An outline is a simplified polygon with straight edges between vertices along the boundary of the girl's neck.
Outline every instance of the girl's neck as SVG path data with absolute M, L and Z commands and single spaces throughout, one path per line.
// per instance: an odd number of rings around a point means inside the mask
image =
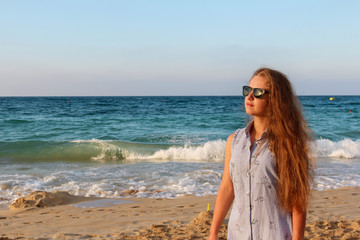
M 254 134 L 255 139 L 256 139 L 260 138 L 267 128 L 268 124 L 268 119 L 264 117 L 254 117 L 254 121 L 252 129 L 252 133 Z

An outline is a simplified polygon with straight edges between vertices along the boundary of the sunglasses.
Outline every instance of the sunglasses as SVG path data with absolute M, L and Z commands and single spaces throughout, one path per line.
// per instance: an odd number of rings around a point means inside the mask
M 243 94 L 245 97 L 248 96 L 253 90 L 253 94 L 255 98 L 261 98 L 259 99 L 263 98 L 266 93 L 269 93 L 269 91 L 259 88 L 252 88 L 249 86 L 243 86 Z

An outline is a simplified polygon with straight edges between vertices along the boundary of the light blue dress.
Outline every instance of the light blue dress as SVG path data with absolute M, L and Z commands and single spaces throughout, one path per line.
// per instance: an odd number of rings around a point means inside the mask
M 233 203 L 228 226 L 228 239 L 233 240 L 237 239 L 242 240 L 292 240 L 292 218 L 291 213 L 286 211 L 278 206 L 275 187 L 278 180 L 275 168 L 275 159 L 273 154 L 269 149 L 266 139 L 266 131 L 262 137 L 255 142 L 251 150 L 250 130 L 253 123 L 252 121 L 246 128 L 237 130 L 234 135 L 231 151 L 231 157 L 229 169 L 234 188 L 235 197 Z

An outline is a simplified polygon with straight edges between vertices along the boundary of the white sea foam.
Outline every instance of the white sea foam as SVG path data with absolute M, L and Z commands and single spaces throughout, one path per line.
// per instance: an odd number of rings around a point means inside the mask
M 208 161 L 221 161 L 224 159 L 226 142 L 222 140 L 212 141 L 207 142 L 203 145 L 197 146 L 186 145 L 182 147 L 172 147 L 168 149 L 164 150 L 158 150 L 153 154 L 149 156 L 139 156 L 134 155 L 132 156 L 128 156 L 128 159 L 135 158 L 145 159 L 176 160 L 185 160 Z
M 223 163 L 214 161 L 210 162 L 205 161 L 166 161 L 162 162 L 142 161 L 132 164 L 62 163 L 28 163 L 20 165 L 5 165 L 0 174 L 0 199 L 4 199 L 0 204 L 8 205 L 17 198 L 36 190 L 47 191 L 53 191 L 57 190 L 66 191 L 71 194 L 85 196 L 93 196 L 113 198 L 126 196 L 126 190 L 134 190 L 134 197 L 154 197 L 171 198 L 189 194 L 201 196 L 216 194 L 221 180 L 223 169 Z M 358 169 L 360 169 L 360 162 L 356 159 L 330 158 L 326 157 L 317 159 L 317 163 L 315 171 L 316 187 L 319 190 L 349 186 L 360 187 L 360 177 Z M 205 144 L 198 147 L 202 149 L 211 148 Z M 196 147 L 188 147 L 198 154 Z M 23 170 L 19 170 L 21 165 Z
M 349 139 L 346 139 L 336 142 L 326 139 L 320 139 L 316 141 L 316 142 L 313 146 L 313 150 L 316 157 L 342 158 L 351 159 L 356 158 L 360 158 L 360 139 L 353 141 Z
M 122 160 L 132 160 L 175 161 L 181 160 L 184 161 L 223 161 L 224 159 L 226 142 L 223 140 L 209 141 L 203 144 L 197 145 L 193 145 L 189 143 L 182 146 L 173 146 L 166 149 L 159 149 L 154 152 L 150 152 L 145 148 L 141 148 L 147 144 L 127 143 L 103 140 L 93 139 L 91 140 L 77 140 L 72 142 L 81 144 L 82 143 L 91 143 L 96 149 L 97 147 L 99 153 L 95 156 L 91 157 L 91 160 L 100 162 Z
M 59 190 L 68 192 L 71 194 L 83 196 L 92 196 L 113 198 L 126 196 L 125 190 L 134 190 L 136 197 L 154 197 L 171 198 L 189 194 L 201 196 L 212 194 L 216 194 L 219 185 L 221 181 L 222 163 L 188 163 L 177 162 L 155 163 L 142 162 L 135 164 L 104 164 L 92 166 L 80 164 L 70 164 L 58 165 L 55 163 L 49 163 L 51 167 L 42 170 L 38 166 L 31 172 L 24 172 L 20 174 L 11 174 L 5 177 L 0 175 L 0 205 L 8 205 L 13 201 L 20 196 L 24 196 L 36 190 L 49 192 Z M 36 172 L 35 176 L 32 172 Z
M 107 161 L 128 160 L 171 161 L 200 161 L 219 162 L 224 160 L 226 141 L 222 140 L 209 141 L 202 144 L 195 145 L 190 143 L 182 146 L 172 146 L 168 148 L 160 147 L 155 147 L 150 151 L 146 149 L 146 144 L 132 143 L 128 143 L 93 139 L 91 140 L 78 140 L 73 142 L 80 143 L 91 143 L 97 150 L 97 155 L 90 158 L 92 159 L 90 160 L 103 162 Z M 312 149 L 316 158 L 338 158 L 351 159 L 360 158 L 360 139 L 354 141 L 349 139 L 345 139 L 340 141 L 333 141 L 326 139 L 320 139 L 312 143 Z
M 42 163 L 26 163 L 18 165 L 4 165 L 0 177 L 0 199 L 4 199 L 4 203 L 8 204 L 15 199 L 36 190 L 53 191 L 57 190 L 66 191 L 72 194 L 86 196 L 113 197 L 123 196 L 125 190 L 135 190 L 135 197 L 162 197 L 169 198 L 176 197 L 186 194 L 192 194 L 200 196 L 216 194 L 221 178 L 226 142 L 222 140 L 212 141 L 197 145 L 187 144 L 179 146 L 154 145 L 148 148 L 147 144 L 127 143 L 116 141 L 106 141 L 93 139 L 84 141 L 80 140 L 75 142 L 79 144 L 85 144 L 85 148 L 79 147 L 83 150 L 90 149 L 95 154 L 91 160 L 97 161 L 126 160 L 137 162 L 134 164 L 103 164 L 94 166 L 81 163 L 60 163 L 56 162 Z M 349 186 L 360 187 L 360 177 L 358 169 L 360 168 L 360 140 L 353 141 L 348 139 L 335 142 L 325 139 L 320 139 L 313 143 L 314 152 L 317 159 L 315 179 L 319 190 Z

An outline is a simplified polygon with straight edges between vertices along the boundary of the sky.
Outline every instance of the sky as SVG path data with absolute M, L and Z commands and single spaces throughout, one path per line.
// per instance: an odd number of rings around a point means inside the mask
M 0 96 L 110 96 L 181 95 L 240 95 L 242 86 L 246 85 L 253 72 L 260 67 L 269 67 L 283 72 L 289 77 L 298 95 L 360 95 L 360 1 L 356 0 L 248 1 L 176 0 L 116 0 L 54 0 L 50 1 L 26 0 L 0 0 Z

